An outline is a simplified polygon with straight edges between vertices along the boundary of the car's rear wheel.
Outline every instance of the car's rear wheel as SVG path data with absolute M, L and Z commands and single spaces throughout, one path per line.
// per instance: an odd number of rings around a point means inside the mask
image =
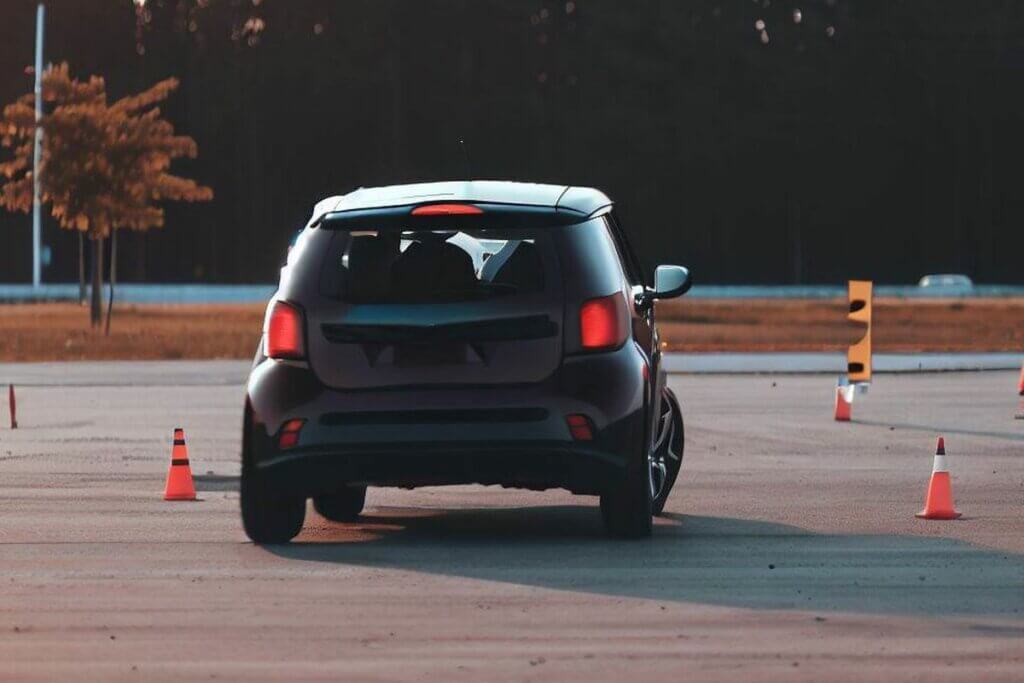
M 679 403 L 673 392 L 665 387 L 662 398 L 659 419 L 655 429 L 655 438 L 651 449 L 650 462 L 653 509 L 655 515 L 661 515 L 678 476 L 683 456 L 685 441 L 683 418 Z
M 605 528 L 608 534 L 615 537 L 635 539 L 650 536 L 652 529 L 652 520 L 653 510 L 650 489 L 645 477 L 629 475 L 620 490 L 605 492 L 600 499 L 600 506 Z
M 306 502 L 304 498 L 296 497 L 282 497 L 273 493 L 254 474 L 243 472 L 240 482 L 240 503 L 243 526 L 248 537 L 254 542 L 260 544 L 276 544 L 287 543 L 301 531 L 304 521 Z
M 647 447 L 639 448 L 628 468 L 624 479 L 618 487 L 602 494 L 600 498 L 600 509 L 607 533 L 614 537 L 635 539 L 650 536 L 652 529 L 653 504 L 651 483 L 650 452 Z
M 364 508 L 366 495 L 366 486 L 350 487 L 330 495 L 314 497 L 314 509 L 321 515 L 330 521 L 341 522 L 356 521 Z
M 642 462 L 631 467 L 621 488 L 601 495 L 601 513 L 607 530 L 611 535 L 626 538 L 637 538 L 649 536 L 652 530 L 652 515 L 661 515 L 680 471 L 685 440 L 682 413 L 677 399 L 672 391 L 666 387 L 662 396 L 659 418 L 655 426 L 654 434 Z
M 288 497 L 279 495 L 260 478 L 254 466 L 253 451 L 254 431 L 252 409 L 247 399 L 243 415 L 240 490 L 240 508 L 244 531 L 253 542 L 260 544 L 276 544 L 288 542 L 300 532 L 304 521 L 306 502 L 305 497 Z

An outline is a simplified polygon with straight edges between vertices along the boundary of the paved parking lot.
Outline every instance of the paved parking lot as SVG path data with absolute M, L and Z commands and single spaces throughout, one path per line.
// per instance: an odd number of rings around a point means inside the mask
M 1016 372 L 885 375 L 854 406 L 854 424 L 831 421 L 832 375 L 677 376 L 671 381 L 685 403 L 688 442 L 683 476 L 652 539 L 639 543 L 604 539 L 595 500 L 558 492 L 536 493 L 477 487 L 407 491 L 371 490 L 364 522 L 350 527 L 328 523 L 311 512 L 298 543 L 265 549 L 246 542 L 236 511 L 241 388 L 201 365 L 181 364 L 176 372 L 143 372 L 111 386 L 93 366 L 56 367 L 43 379 L 77 386 L 28 386 L 18 389 L 20 430 L 0 429 L 0 680 L 158 680 L 391 680 L 442 677 L 448 680 L 697 680 L 1019 680 L 1024 667 L 1024 422 L 1014 421 Z M 917 521 L 937 434 L 945 437 L 961 521 Z M 201 502 L 168 504 L 160 499 L 173 426 L 185 427 Z

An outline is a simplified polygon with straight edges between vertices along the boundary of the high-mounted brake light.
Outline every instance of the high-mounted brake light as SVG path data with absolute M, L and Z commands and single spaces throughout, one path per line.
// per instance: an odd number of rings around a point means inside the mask
M 276 359 L 301 359 L 305 357 L 304 323 L 302 312 L 295 306 L 282 301 L 276 301 L 271 310 L 265 330 L 265 352 L 268 357 Z
M 580 324 L 581 346 L 586 350 L 594 350 L 607 349 L 618 347 L 625 341 L 628 332 L 626 310 L 620 294 L 615 294 L 608 296 L 589 300 L 583 303 L 580 310 Z
M 447 203 L 443 204 L 432 204 L 420 206 L 414 209 L 411 213 L 415 216 L 440 216 L 463 215 L 480 215 L 484 213 L 483 209 L 470 204 Z

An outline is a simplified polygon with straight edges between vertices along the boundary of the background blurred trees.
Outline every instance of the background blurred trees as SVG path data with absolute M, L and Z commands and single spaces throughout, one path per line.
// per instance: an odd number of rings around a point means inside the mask
M 44 114 L 37 126 L 43 130 L 43 146 L 40 171 L 42 201 L 62 228 L 86 234 L 93 245 L 91 320 L 93 325 L 100 325 L 104 240 L 111 238 L 111 295 L 107 320 L 108 333 L 116 274 L 116 232 L 119 228 L 140 231 L 164 226 L 164 210 L 154 202 L 170 200 L 198 201 L 212 199 L 212 191 L 192 180 L 169 173 L 171 161 L 180 157 L 197 157 L 198 149 L 194 139 L 174 134 L 174 129 L 155 105 L 168 97 L 178 86 L 176 79 L 167 79 L 138 94 L 128 95 L 108 105 L 104 80 L 96 75 L 83 82 L 72 78 L 66 62 L 48 69 L 41 78 Z M 0 144 L 13 150 L 13 158 L 0 164 L 0 205 L 11 210 L 30 211 L 33 197 L 32 149 L 35 131 L 35 95 L 30 92 L 4 108 L 0 123 Z
M 174 230 L 124 236 L 127 276 L 136 280 L 274 281 L 287 242 L 317 199 L 361 185 L 462 177 L 467 172 L 458 139 L 469 143 L 474 176 L 596 184 L 619 200 L 625 223 L 647 263 L 665 259 L 690 264 L 699 282 L 839 282 L 854 276 L 909 283 L 925 272 L 953 270 L 990 282 L 1022 282 L 1024 196 L 1016 188 L 1024 144 L 1024 5 L 1013 0 L 872 2 L 868 0 L 634 0 L 345 0 L 146 0 L 49 0 L 48 56 L 106 75 L 110 92 L 125 93 L 174 73 L 183 84 L 165 115 L 197 139 L 204 157 L 181 162 L 184 172 L 219 190 L 217 199 L 205 207 L 178 205 L 167 208 Z M 31 58 L 34 1 L 8 0 L 0 50 L 0 73 L 17 74 Z M 0 226 L 12 247 L 0 255 L 0 280 L 27 279 L 29 230 L 0 214 Z M 56 261 L 46 278 L 73 280 L 73 249 L 50 230 Z M 0 78 L 2 102 L 18 95 Z

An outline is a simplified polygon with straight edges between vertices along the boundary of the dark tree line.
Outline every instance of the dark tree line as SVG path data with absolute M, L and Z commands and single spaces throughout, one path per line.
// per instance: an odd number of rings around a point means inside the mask
M 182 87 L 165 109 L 168 118 L 198 141 L 201 158 L 182 164 L 182 172 L 215 189 L 215 200 L 205 205 L 167 206 L 167 228 L 144 235 L 127 235 L 119 247 L 125 280 L 271 282 L 289 238 L 318 198 L 364 185 L 471 176 L 593 184 L 614 195 L 644 260 L 688 263 L 702 282 L 838 282 L 853 276 L 908 283 L 927 272 L 962 271 L 983 282 L 1024 282 L 1024 197 L 1017 189 L 1024 139 L 1024 8 L 1015 0 L 964 2 L 833 0 L 636 0 L 417 0 L 146 0 L 50 0 L 47 59 L 69 62 L 76 75 L 103 74 L 114 97 L 172 75 Z M 30 85 L 22 70 L 32 59 L 34 1 L 7 0 L 0 35 L 0 100 L 10 101 Z M 0 281 L 27 280 L 30 231 L 25 216 L 3 214 Z M 56 260 L 44 273 L 49 281 L 76 279 L 76 244 L 50 224 L 44 231 Z M 467 140 L 470 169 L 457 141 Z

